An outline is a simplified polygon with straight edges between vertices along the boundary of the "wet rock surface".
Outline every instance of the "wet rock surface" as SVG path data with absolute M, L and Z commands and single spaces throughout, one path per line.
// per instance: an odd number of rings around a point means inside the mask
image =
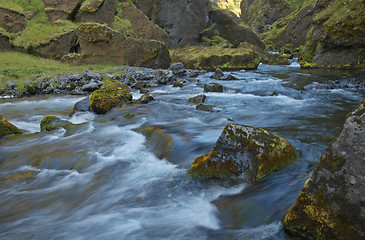
M 365 157 L 365 101 L 363 100 L 359 106 L 349 114 L 341 131 L 337 138 L 330 144 L 321 158 L 309 180 L 305 184 L 295 204 L 291 207 L 284 220 L 284 225 L 289 232 L 295 235 L 303 235 L 309 238 L 320 239 L 363 239 L 365 236 L 365 209 L 364 205 L 365 193 Z

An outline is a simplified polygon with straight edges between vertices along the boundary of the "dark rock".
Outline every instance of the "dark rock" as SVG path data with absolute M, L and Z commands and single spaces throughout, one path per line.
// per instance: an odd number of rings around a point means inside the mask
M 85 22 L 91 22 L 103 24 L 106 24 L 111 27 L 114 20 L 115 13 L 117 5 L 117 0 L 90 0 L 88 1 L 83 1 L 83 2 L 75 18 L 76 21 Z
M 86 72 L 83 77 L 87 80 L 102 81 L 103 81 L 103 74 L 94 72 Z
M 95 91 L 95 90 L 99 89 L 99 85 L 97 83 L 93 82 L 86 84 L 82 86 L 82 91 L 91 92 Z
M 79 111 L 86 112 L 84 111 L 89 111 L 90 109 L 89 97 L 87 97 L 79 101 L 74 105 L 73 112 Z
M 142 104 L 147 104 L 152 101 L 155 100 L 154 97 L 148 94 L 145 94 L 141 96 L 140 99 L 139 99 Z
M 364 162 L 365 150 L 365 100 L 362 100 L 361 104 L 347 116 L 345 123 L 339 135 L 328 147 L 325 152 L 321 157 L 311 177 L 305 184 L 295 204 L 291 207 L 284 220 L 284 224 L 287 230 L 296 234 L 315 239 L 364 239 L 365 235 L 365 207 L 363 202 L 365 194 L 365 166 Z
M 0 138 L 7 135 L 12 134 L 19 134 L 23 132 L 20 130 L 15 126 L 8 121 L 3 117 L 0 114 Z
M 237 80 L 237 78 L 230 74 L 226 74 L 224 75 L 219 79 L 222 80 Z
M 174 64 L 169 67 L 169 71 L 170 69 L 174 75 L 182 76 L 186 76 L 187 75 L 186 70 L 184 67 L 184 64 L 180 62 L 179 62 L 175 64 Z
M 189 98 L 188 102 L 191 103 L 197 104 L 204 103 L 207 97 L 205 96 L 207 95 L 197 95 L 197 96 L 190 98 Z
M 235 124 L 227 124 L 210 153 L 196 158 L 189 169 L 189 173 L 193 176 L 197 177 L 220 178 L 231 178 L 235 179 L 240 178 L 249 182 L 254 182 L 275 171 L 291 163 L 294 159 L 296 154 L 294 148 L 284 139 L 271 133 L 264 129 Z
M 212 106 L 201 103 L 200 102 L 197 106 L 196 104 L 196 109 L 199 110 L 211 112 L 213 112 L 213 108 Z
M 23 82 L 25 89 L 25 93 L 31 95 L 35 95 L 36 93 L 36 87 L 35 85 L 25 81 Z
M 25 15 L 8 9 L 2 8 L 0 8 L 0 26 L 8 32 L 15 33 L 20 32 L 24 30 L 26 26 L 26 22 Z
M 9 51 L 13 48 L 12 47 L 10 43 L 10 37 L 5 35 L 1 32 L 0 33 L 0 52 L 5 51 Z
M 148 83 L 149 82 L 143 81 L 140 81 L 136 82 L 136 83 L 132 85 L 132 88 L 138 89 L 142 89 L 146 87 Z
M 70 81 L 79 81 L 84 78 L 85 74 L 86 73 L 78 73 L 80 74 L 76 74 L 69 76 Z
M 182 80 L 178 80 L 180 81 L 176 81 L 173 83 L 173 87 L 178 87 L 182 88 L 186 83 L 186 81 Z
M 158 83 L 163 84 L 167 84 L 168 82 L 175 81 L 176 79 L 172 73 L 172 72 L 160 69 L 157 69 L 155 73 L 155 77 L 158 82 Z
M 224 76 L 224 75 L 223 71 L 219 68 L 217 68 L 214 73 L 210 78 L 216 79 L 218 80 L 222 79 L 220 78 Z
M 212 83 L 204 84 L 204 92 L 223 92 L 223 86 L 220 84 L 214 82 L 210 82 Z

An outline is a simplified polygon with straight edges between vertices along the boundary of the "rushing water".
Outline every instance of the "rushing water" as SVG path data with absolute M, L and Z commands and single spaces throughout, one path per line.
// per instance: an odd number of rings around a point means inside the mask
M 207 104 L 212 105 L 216 111 L 212 113 L 196 110 L 195 106 L 186 102 L 189 98 L 203 93 L 203 84 L 213 80 L 209 78 L 211 72 L 199 77 L 199 82 L 191 82 L 182 88 L 163 86 L 152 89 L 156 100 L 146 105 L 133 105 L 117 109 L 103 116 L 98 116 L 92 113 L 78 113 L 70 116 L 74 103 L 83 98 L 72 96 L 62 96 L 40 97 L 0 101 L 0 114 L 17 126 L 28 131 L 25 135 L 11 137 L 0 141 L 0 239 L 7 239 L 289 239 L 283 230 L 281 221 L 292 204 L 331 139 L 337 135 L 347 114 L 364 98 L 365 90 L 362 80 L 364 72 L 352 72 L 301 70 L 295 61 L 291 66 L 276 66 L 260 65 L 258 70 L 245 72 L 231 72 L 239 80 L 217 81 L 224 86 L 224 93 L 207 93 Z M 269 176 L 255 184 L 243 184 L 230 187 L 220 183 L 199 182 L 189 178 L 186 173 L 194 158 L 210 151 L 225 125 L 230 122 L 265 128 L 287 139 L 301 154 L 291 166 Z M 38 132 L 40 120 L 46 115 L 54 115 L 77 124 L 72 129 L 55 131 L 47 134 Z M 132 113 L 136 116 L 131 119 L 121 118 L 125 113 Z M 156 129 L 151 134 L 145 129 Z M 134 97 L 138 98 L 139 94 L 134 92 Z

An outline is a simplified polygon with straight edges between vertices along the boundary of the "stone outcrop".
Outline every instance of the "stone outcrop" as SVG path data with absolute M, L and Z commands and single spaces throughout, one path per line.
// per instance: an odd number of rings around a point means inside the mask
M 199 41 L 199 37 L 204 28 L 205 28 L 208 21 L 208 14 L 211 8 L 210 0 L 191 1 L 181 0 L 172 1 L 170 0 L 133 0 L 133 3 L 153 22 L 158 25 L 166 31 L 172 40 L 171 48 L 183 47 L 189 44 L 191 45 L 195 44 Z
M 75 20 L 75 17 L 79 10 L 81 6 L 81 5 L 84 0 L 43 0 L 44 4 L 45 4 L 47 17 L 53 22 L 60 19 L 65 20 Z
M 94 91 L 89 97 L 90 107 L 91 110 L 98 114 L 104 114 L 113 108 L 127 104 L 132 100 L 132 96 L 127 89 L 126 85 L 120 82 L 116 81 L 110 81 L 109 83 L 102 87 L 102 89 Z
M 0 115 L 0 138 L 7 135 L 12 134 L 18 134 L 22 133 L 22 131 L 5 119 L 5 118 Z
M 168 50 L 165 44 L 161 42 L 153 40 L 148 40 L 128 38 L 108 27 L 104 25 L 93 23 L 82 24 L 76 31 L 81 49 L 82 62 L 86 63 L 91 63 L 113 61 L 120 64 L 135 66 L 140 66 L 154 68 L 168 68 L 170 65 L 170 59 Z
M 171 47 L 171 40 L 165 31 L 155 24 L 150 21 L 143 13 L 132 4 L 124 4 L 121 8 L 122 12 L 121 14 L 121 18 L 130 22 L 133 30 L 131 34 L 131 37 L 139 39 L 147 39 L 160 41 L 164 43 L 167 47 Z
M 76 21 L 87 22 L 94 22 L 102 24 L 106 24 L 111 27 L 114 20 L 116 8 L 117 8 L 117 0 L 87 0 L 82 3 L 80 8 L 76 16 Z
M 234 47 L 238 47 L 240 43 L 244 42 L 248 42 L 255 46 L 259 49 L 263 50 L 265 46 L 257 34 L 249 27 L 238 17 L 228 10 L 221 9 L 214 7 L 209 13 L 209 20 L 205 29 L 202 34 L 203 42 L 211 42 L 214 44 L 218 44 L 223 43 L 226 41 Z
M 321 158 L 309 180 L 306 182 L 295 204 L 291 207 L 284 220 L 284 224 L 287 230 L 294 234 L 300 235 L 313 239 L 365 239 L 365 138 L 365 101 L 363 100 L 359 106 L 348 115 L 344 125 L 338 137 L 330 144 Z
M 290 61 L 285 57 L 278 54 L 266 54 L 263 58 L 262 62 L 263 64 L 274 65 L 290 65 Z
M 263 129 L 259 128 L 254 128 L 249 126 L 234 124 L 227 124 L 210 153 L 196 158 L 189 169 L 189 173 L 195 177 L 222 178 L 241 178 L 249 182 L 254 182 L 258 180 L 272 172 L 276 171 L 292 162 L 296 155 L 295 150 L 286 140 Z
M 183 48 L 175 50 L 171 59 L 175 62 L 182 62 L 186 68 L 195 69 L 203 69 L 213 71 L 218 68 L 225 70 L 255 69 L 257 68 L 261 60 L 260 54 L 256 51 L 254 46 L 248 43 L 247 43 L 237 48 L 225 48 L 218 46 L 203 47 L 199 46 L 187 46 Z
M 289 7 L 287 1 L 277 0 L 261 0 L 257 1 L 251 0 L 243 0 L 241 3 L 241 19 L 250 26 L 258 33 L 262 33 L 270 29 L 271 25 L 276 21 L 283 17 L 287 16 L 291 12 Z
M 1 8 L 0 6 L 0 27 L 4 28 L 7 32 L 15 33 L 20 32 L 25 29 L 26 25 L 26 19 L 24 14 L 20 13 L 7 9 Z

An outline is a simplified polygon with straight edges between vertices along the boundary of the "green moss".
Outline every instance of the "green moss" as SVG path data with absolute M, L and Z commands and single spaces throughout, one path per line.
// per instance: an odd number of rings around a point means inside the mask
M 85 12 L 94 13 L 98 10 L 99 7 L 103 4 L 104 0 L 85 0 L 82 4 L 80 10 Z
M 112 25 L 114 30 L 115 30 L 123 35 L 127 37 L 132 37 L 134 32 L 132 25 L 132 23 L 127 19 L 123 19 L 118 16 L 115 16 L 114 21 Z
M 7 135 L 12 134 L 19 134 L 23 132 L 20 130 L 15 126 L 9 122 L 4 118 L 0 115 L 0 138 Z
M 124 118 L 130 119 L 135 117 L 135 115 L 130 113 L 126 113 L 128 114 L 125 114 L 121 117 Z
M 82 36 L 86 41 L 95 42 L 109 42 L 113 35 L 114 30 L 108 27 L 104 24 L 92 23 L 87 23 L 79 26 L 77 29 L 82 35 Z
M 123 83 L 115 81 L 109 81 L 109 83 L 103 86 L 103 88 L 95 91 L 91 94 L 89 99 L 90 103 L 90 108 L 95 112 L 99 114 L 104 114 L 113 108 L 119 106 L 129 103 L 132 99 L 132 95 L 125 89 L 127 87 Z
M 53 131 L 64 127 L 67 125 L 71 124 L 70 122 L 66 121 L 54 116 L 47 116 L 42 119 L 40 124 L 40 128 L 42 132 L 47 131 Z

